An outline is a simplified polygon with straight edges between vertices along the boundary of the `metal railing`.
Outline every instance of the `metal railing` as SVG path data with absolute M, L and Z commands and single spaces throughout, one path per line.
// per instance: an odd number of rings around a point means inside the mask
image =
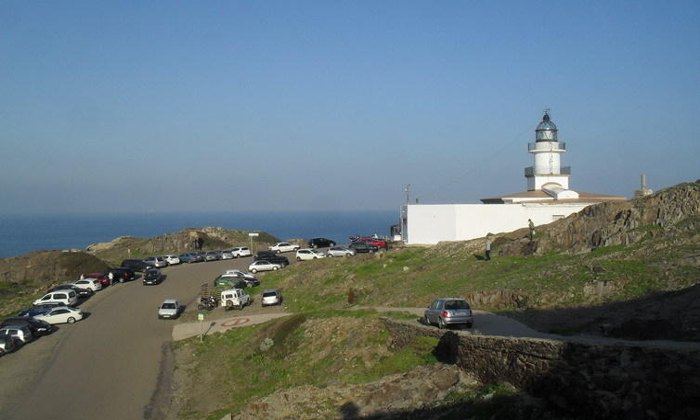
M 533 151 L 566 151 L 566 142 L 538 142 L 540 143 L 534 142 L 536 143 L 528 143 L 528 152 Z M 550 147 L 544 147 L 548 145 Z
M 569 166 L 561 167 L 559 172 L 558 174 L 550 173 L 535 173 L 533 165 L 525 168 L 524 173 L 526 177 L 531 177 L 537 175 L 571 175 L 571 167 Z

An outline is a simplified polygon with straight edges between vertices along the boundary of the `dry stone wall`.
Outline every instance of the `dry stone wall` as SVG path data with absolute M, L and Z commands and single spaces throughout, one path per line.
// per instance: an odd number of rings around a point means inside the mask
M 484 383 L 506 382 L 534 396 L 542 399 L 565 416 L 592 419 L 700 419 L 700 351 L 651 347 L 640 345 L 590 343 L 459 334 L 451 331 L 444 333 L 432 328 L 385 320 L 397 347 L 409 342 L 416 336 L 441 334 L 441 339 L 435 353 L 445 362 L 454 363 L 476 376 Z

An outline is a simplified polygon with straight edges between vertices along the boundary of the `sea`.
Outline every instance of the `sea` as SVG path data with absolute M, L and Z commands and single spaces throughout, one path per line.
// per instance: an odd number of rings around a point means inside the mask
M 172 212 L 137 214 L 133 213 L 85 214 L 0 215 L 0 258 L 22 255 L 34 251 L 49 250 L 82 249 L 97 242 L 107 242 L 121 236 L 131 236 L 147 238 L 180 231 L 186 228 L 217 227 L 233 230 L 244 230 L 256 232 L 266 232 L 282 240 L 291 239 L 307 239 L 315 237 L 324 237 L 334 240 L 339 244 L 348 243 L 350 236 L 377 234 L 381 236 L 390 236 L 390 226 L 399 222 L 398 210 L 370 210 L 364 211 L 304 211 L 282 212 L 190 212 L 186 213 Z

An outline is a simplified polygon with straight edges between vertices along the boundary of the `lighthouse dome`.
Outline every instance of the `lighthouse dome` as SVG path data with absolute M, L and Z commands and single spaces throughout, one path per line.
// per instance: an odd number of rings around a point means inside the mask
M 547 112 L 546 111 L 541 121 L 538 125 L 536 129 L 536 142 L 557 142 L 557 129 L 556 125 L 552 122 Z

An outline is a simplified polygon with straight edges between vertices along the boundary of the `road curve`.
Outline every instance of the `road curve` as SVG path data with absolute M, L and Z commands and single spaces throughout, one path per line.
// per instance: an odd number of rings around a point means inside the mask
M 46 419 L 90 419 L 113 420 L 156 418 L 158 414 L 151 411 L 150 401 L 157 387 L 163 353 L 172 339 L 173 321 L 157 319 L 157 307 L 166 298 L 176 298 L 188 306 L 185 311 L 197 311 L 194 302 L 202 283 L 210 282 L 225 269 L 247 267 L 250 258 L 171 267 L 162 270 L 168 277 L 158 286 L 143 286 L 140 280 L 113 286 L 97 293 L 81 305 L 81 309 L 91 314 L 88 318 L 71 325 L 63 324 L 58 331 L 27 345 L 19 351 L 0 358 L 0 418 L 9 420 Z

